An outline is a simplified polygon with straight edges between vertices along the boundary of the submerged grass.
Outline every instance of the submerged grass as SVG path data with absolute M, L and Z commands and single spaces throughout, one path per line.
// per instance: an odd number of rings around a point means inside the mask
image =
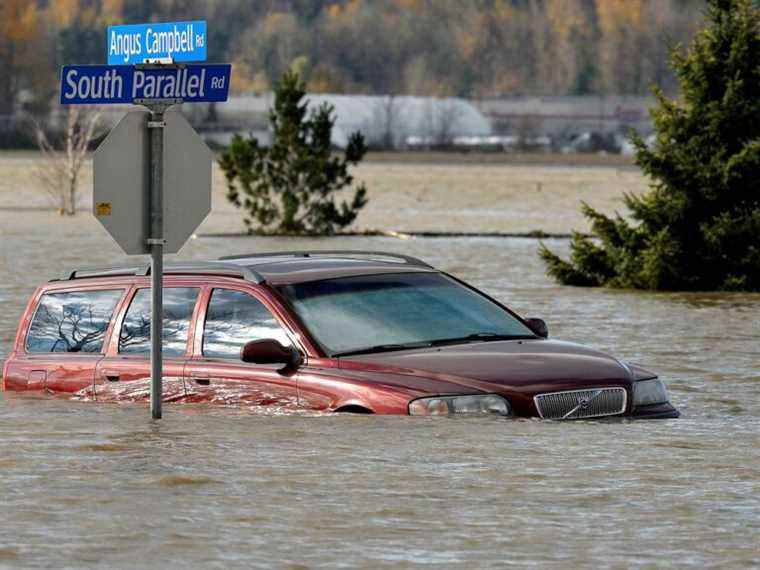
M 427 162 L 400 154 L 394 160 L 367 161 L 354 170 L 356 179 L 367 184 L 369 201 L 349 231 L 355 234 L 385 235 L 390 232 L 426 235 L 443 234 L 472 235 L 565 235 L 574 230 L 588 232 L 588 224 L 579 211 L 582 200 L 603 212 L 611 213 L 622 207 L 622 197 L 625 192 L 639 193 L 647 189 L 646 180 L 638 170 L 624 166 L 583 166 L 492 163 L 460 160 L 451 155 L 452 162 Z M 39 225 L 55 223 L 59 218 L 45 210 L 52 207 L 34 174 L 40 160 L 39 155 L 28 153 L 1 153 L 0 158 L 0 219 L 11 217 L 18 212 L 39 217 Z M 221 170 L 215 165 L 213 177 L 212 212 L 198 230 L 198 234 L 246 234 L 242 213 L 235 209 L 225 198 L 226 185 Z M 82 177 L 80 210 L 89 211 L 92 203 L 92 164 L 87 162 Z M 78 225 L 82 219 L 96 223 L 90 216 L 76 216 Z

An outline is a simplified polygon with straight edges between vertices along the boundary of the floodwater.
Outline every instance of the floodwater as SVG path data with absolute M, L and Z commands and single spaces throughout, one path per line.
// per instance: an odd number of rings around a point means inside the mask
M 167 404 L 163 421 L 151 423 L 144 404 L 119 405 L 0 394 L 0 567 L 193 567 L 216 568 L 283 567 L 645 567 L 760 567 L 760 294 L 661 294 L 557 287 L 544 276 L 535 240 L 342 238 L 329 240 L 200 238 L 188 244 L 182 257 L 203 257 L 269 249 L 324 248 L 384 249 L 418 255 L 484 289 L 524 315 L 545 317 L 552 337 L 581 342 L 653 369 L 665 378 L 682 419 L 662 421 L 552 422 L 490 418 L 436 418 L 267 415 L 249 409 Z M 46 226 L 44 232 L 30 231 L 30 224 L 8 220 L 0 242 L 0 360 L 7 354 L 18 317 L 34 285 L 73 266 L 107 263 L 123 259 L 102 234 Z M 567 242 L 551 241 L 555 248 L 567 252 Z

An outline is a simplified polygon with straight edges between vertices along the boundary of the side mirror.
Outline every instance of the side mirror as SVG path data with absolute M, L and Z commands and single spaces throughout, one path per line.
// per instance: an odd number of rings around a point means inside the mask
M 544 320 L 537 318 L 529 318 L 525 320 L 525 321 L 529 328 L 538 336 L 542 338 L 548 338 L 548 328 Z
M 281 364 L 284 366 L 279 371 L 282 373 L 288 373 L 293 371 L 299 367 L 303 361 L 302 355 L 295 347 L 282 345 L 280 342 L 274 339 L 264 339 L 247 342 L 241 349 L 241 360 L 246 363 L 265 364 Z

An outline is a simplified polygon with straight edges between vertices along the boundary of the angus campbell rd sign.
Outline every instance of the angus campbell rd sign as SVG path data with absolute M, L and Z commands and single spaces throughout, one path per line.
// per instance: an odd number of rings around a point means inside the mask
M 161 23 L 109 26 L 108 31 L 108 65 L 126 65 L 142 63 L 147 59 L 162 59 L 171 58 L 172 62 L 195 61 L 206 61 L 206 21 L 189 21 L 187 22 Z

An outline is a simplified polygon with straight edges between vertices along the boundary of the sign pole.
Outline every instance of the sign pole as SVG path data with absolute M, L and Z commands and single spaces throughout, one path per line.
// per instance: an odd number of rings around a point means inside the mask
M 152 420 L 162 419 L 162 392 L 163 368 L 162 347 L 163 325 L 163 256 L 165 243 L 163 217 L 163 178 L 165 110 L 172 105 L 182 103 L 182 99 L 136 99 L 133 103 L 145 106 L 150 112 L 150 117 L 147 123 L 148 131 L 149 181 L 149 236 L 146 240 L 150 250 L 151 260 L 151 373 L 150 404 Z M 168 67 L 163 64 L 147 63 L 136 66 L 136 69 L 160 69 Z
M 165 126 L 164 111 L 172 105 L 182 103 L 182 99 L 171 99 L 153 100 L 137 99 L 133 103 L 142 105 L 149 109 L 150 117 L 147 123 L 148 131 L 149 175 L 149 235 L 147 242 L 151 257 L 151 374 L 150 401 L 151 415 L 154 420 L 162 418 L 162 382 L 163 370 L 162 347 L 163 315 L 163 255 L 165 246 L 163 215 L 163 193 L 164 131 Z
M 163 105 L 150 105 L 151 116 L 148 125 L 149 132 L 150 190 L 150 232 L 148 242 L 151 258 L 151 378 L 150 401 L 152 419 L 160 419 L 162 415 L 162 365 L 163 293 L 163 178 L 163 129 L 165 125 L 163 118 Z

